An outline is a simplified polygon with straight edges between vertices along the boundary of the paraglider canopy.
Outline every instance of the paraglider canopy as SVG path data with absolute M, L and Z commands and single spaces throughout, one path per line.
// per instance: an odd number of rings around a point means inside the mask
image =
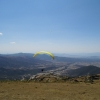
M 52 59 L 54 59 L 54 55 L 52 53 L 45 51 L 38 51 L 40 52 L 36 52 L 33 57 L 35 57 L 39 54 L 46 54 L 52 57 Z

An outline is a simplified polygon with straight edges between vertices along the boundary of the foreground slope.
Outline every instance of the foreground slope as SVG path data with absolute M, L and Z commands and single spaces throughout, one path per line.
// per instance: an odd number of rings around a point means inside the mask
M 39 83 L 31 82 L 0 82 L 0 100 L 100 100 L 100 81 L 98 81 L 93 84 L 87 83 L 71 83 L 65 82 L 55 83 L 57 82 L 53 83 L 45 83 L 37 82 Z

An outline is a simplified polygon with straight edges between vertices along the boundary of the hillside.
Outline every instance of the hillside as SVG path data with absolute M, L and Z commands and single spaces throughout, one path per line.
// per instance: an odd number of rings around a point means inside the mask
M 98 58 L 94 59 L 94 57 L 90 59 L 90 58 L 75 58 L 61 57 L 57 57 L 56 55 L 54 61 L 50 56 L 44 55 L 38 55 L 37 57 L 33 58 L 33 54 L 27 53 L 16 53 L 18 54 L 14 54 L 2 55 L 1 53 L 0 58 L 0 80 L 14 80 L 18 79 L 20 80 L 24 78 L 25 79 L 29 79 L 32 75 L 36 75 L 40 73 L 53 73 L 57 75 L 75 76 L 81 76 L 89 74 L 100 74 L 100 66 L 95 66 L 97 65 L 95 64 L 100 65 L 99 61 L 100 59 Z M 92 64 L 92 65 L 89 64 L 93 63 Z M 43 69 L 44 71 L 41 70 Z
M 41 60 L 36 58 L 34 59 L 33 57 L 22 55 L 24 56 L 13 56 L 9 55 L 11 56 L 5 55 L 1 56 L 0 57 L 0 67 L 11 67 L 16 68 L 25 67 L 29 68 L 27 67 L 33 66 L 39 63 L 40 64 L 44 64 L 49 63 L 51 62 Z
M 90 65 L 89 66 L 85 66 L 77 69 L 71 70 L 68 71 L 68 75 L 71 76 L 80 76 L 89 75 L 96 74 L 100 74 L 100 68 L 96 66 Z
M 67 56 L 65 57 L 60 56 L 62 57 L 59 56 L 55 56 L 55 58 L 53 61 L 52 58 L 50 56 L 43 54 L 41 55 L 36 55 L 38 56 L 34 58 L 37 60 L 41 59 L 40 60 L 50 61 L 63 62 L 72 62 L 70 63 L 79 62 L 100 62 L 100 57 L 96 56 L 84 57 L 78 57 L 80 58 L 74 57 L 68 57 Z M 17 57 L 30 58 L 32 59 L 33 58 L 33 54 L 31 53 L 18 53 L 14 54 L 2 54 L 4 55 L 1 54 L 2 57 L 9 57 L 7 58 L 12 57 Z
M 10 81 L 6 82 L 0 82 L 0 100 L 99 100 L 100 98 L 100 81 L 98 82 L 93 83 L 95 84 L 87 83 L 82 83 L 84 82 L 78 83 L 79 82 L 73 83 L 63 82 L 57 83 L 59 82 L 53 83 L 48 83 L 32 82 L 23 82 L 17 81 L 13 82 Z

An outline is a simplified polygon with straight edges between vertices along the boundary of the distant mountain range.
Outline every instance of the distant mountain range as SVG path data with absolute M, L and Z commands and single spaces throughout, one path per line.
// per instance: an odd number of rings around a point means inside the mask
M 100 52 L 97 52 L 93 53 L 68 53 L 70 54 L 64 53 L 54 53 L 55 56 L 64 57 L 68 57 L 77 58 L 81 58 L 94 57 L 99 57 L 100 59 Z
M 93 53 L 67 53 L 69 54 L 65 53 L 52 53 L 56 56 L 61 57 L 65 57 L 78 58 L 82 58 L 86 57 L 84 58 L 90 57 L 88 58 L 93 57 L 99 57 L 100 59 L 100 52 L 97 52 Z M 15 53 L 13 54 L 0 54 L 1 55 L 5 55 L 18 56 L 33 56 L 33 53 Z
M 41 64 L 49 63 L 54 62 L 68 62 L 72 63 L 79 62 L 100 62 L 100 58 L 95 57 L 87 58 L 89 57 L 85 58 L 79 58 L 65 57 L 61 57 L 55 56 L 55 57 L 54 61 L 50 56 L 46 55 L 37 55 L 37 57 L 33 58 L 33 54 L 29 53 L 18 53 L 14 54 L 4 54 L 2 55 L 1 53 L 0 58 L 0 67 L 23 67 L 32 66 L 38 63 Z
M 35 59 L 31 56 L 34 54 L 28 54 L 24 53 L 26 54 L 22 53 L 20 53 L 16 54 L 2 55 L 0 57 L 0 67 L 10 67 L 17 68 L 24 67 L 28 67 L 33 66 L 39 63 L 40 64 L 50 63 L 47 61 L 42 60 L 35 58 Z
M 46 55 L 38 55 L 36 58 L 43 60 L 51 61 L 62 62 L 73 62 L 71 63 L 78 62 L 100 62 L 100 57 L 93 56 L 91 57 L 77 57 L 79 58 L 75 57 L 63 57 L 55 56 L 55 59 L 53 61 L 52 58 Z
M 54 61 L 50 56 L 46 55 L 38 55 L 34 58 L 33 59 L 33 54 L 29 53 L 17 53 L 15 54 L 4 54 L 2 55 L 1 53 L 0 58 L 0 67 L 17 67 L 15 68 L 24 67 L 28 67 L 33 66 L 39 63 L 40 64 L 44 64 L 54 62 L 68 62 L 66 63 L 70 62 L 68 63 L 83 62 L 100 62 L 100 58 L 95 57 L 87 58 L 89 57 L 85 58 L 79 58 L 65 57 L 61 57 L 55 56 L 55 57 Z

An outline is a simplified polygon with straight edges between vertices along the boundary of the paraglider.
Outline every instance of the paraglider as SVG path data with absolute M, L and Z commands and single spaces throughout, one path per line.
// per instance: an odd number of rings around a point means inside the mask
M 42 73 L 44 70 L 45 69 L 41 69 Z
M 52 57 L 52 59 L 54 59 L 54 55 L 52 53 L 45 51 L 39 51 L 41 52 L 36 52 L 33 57 L 35 57 L 39 54 L 46 54 Z

